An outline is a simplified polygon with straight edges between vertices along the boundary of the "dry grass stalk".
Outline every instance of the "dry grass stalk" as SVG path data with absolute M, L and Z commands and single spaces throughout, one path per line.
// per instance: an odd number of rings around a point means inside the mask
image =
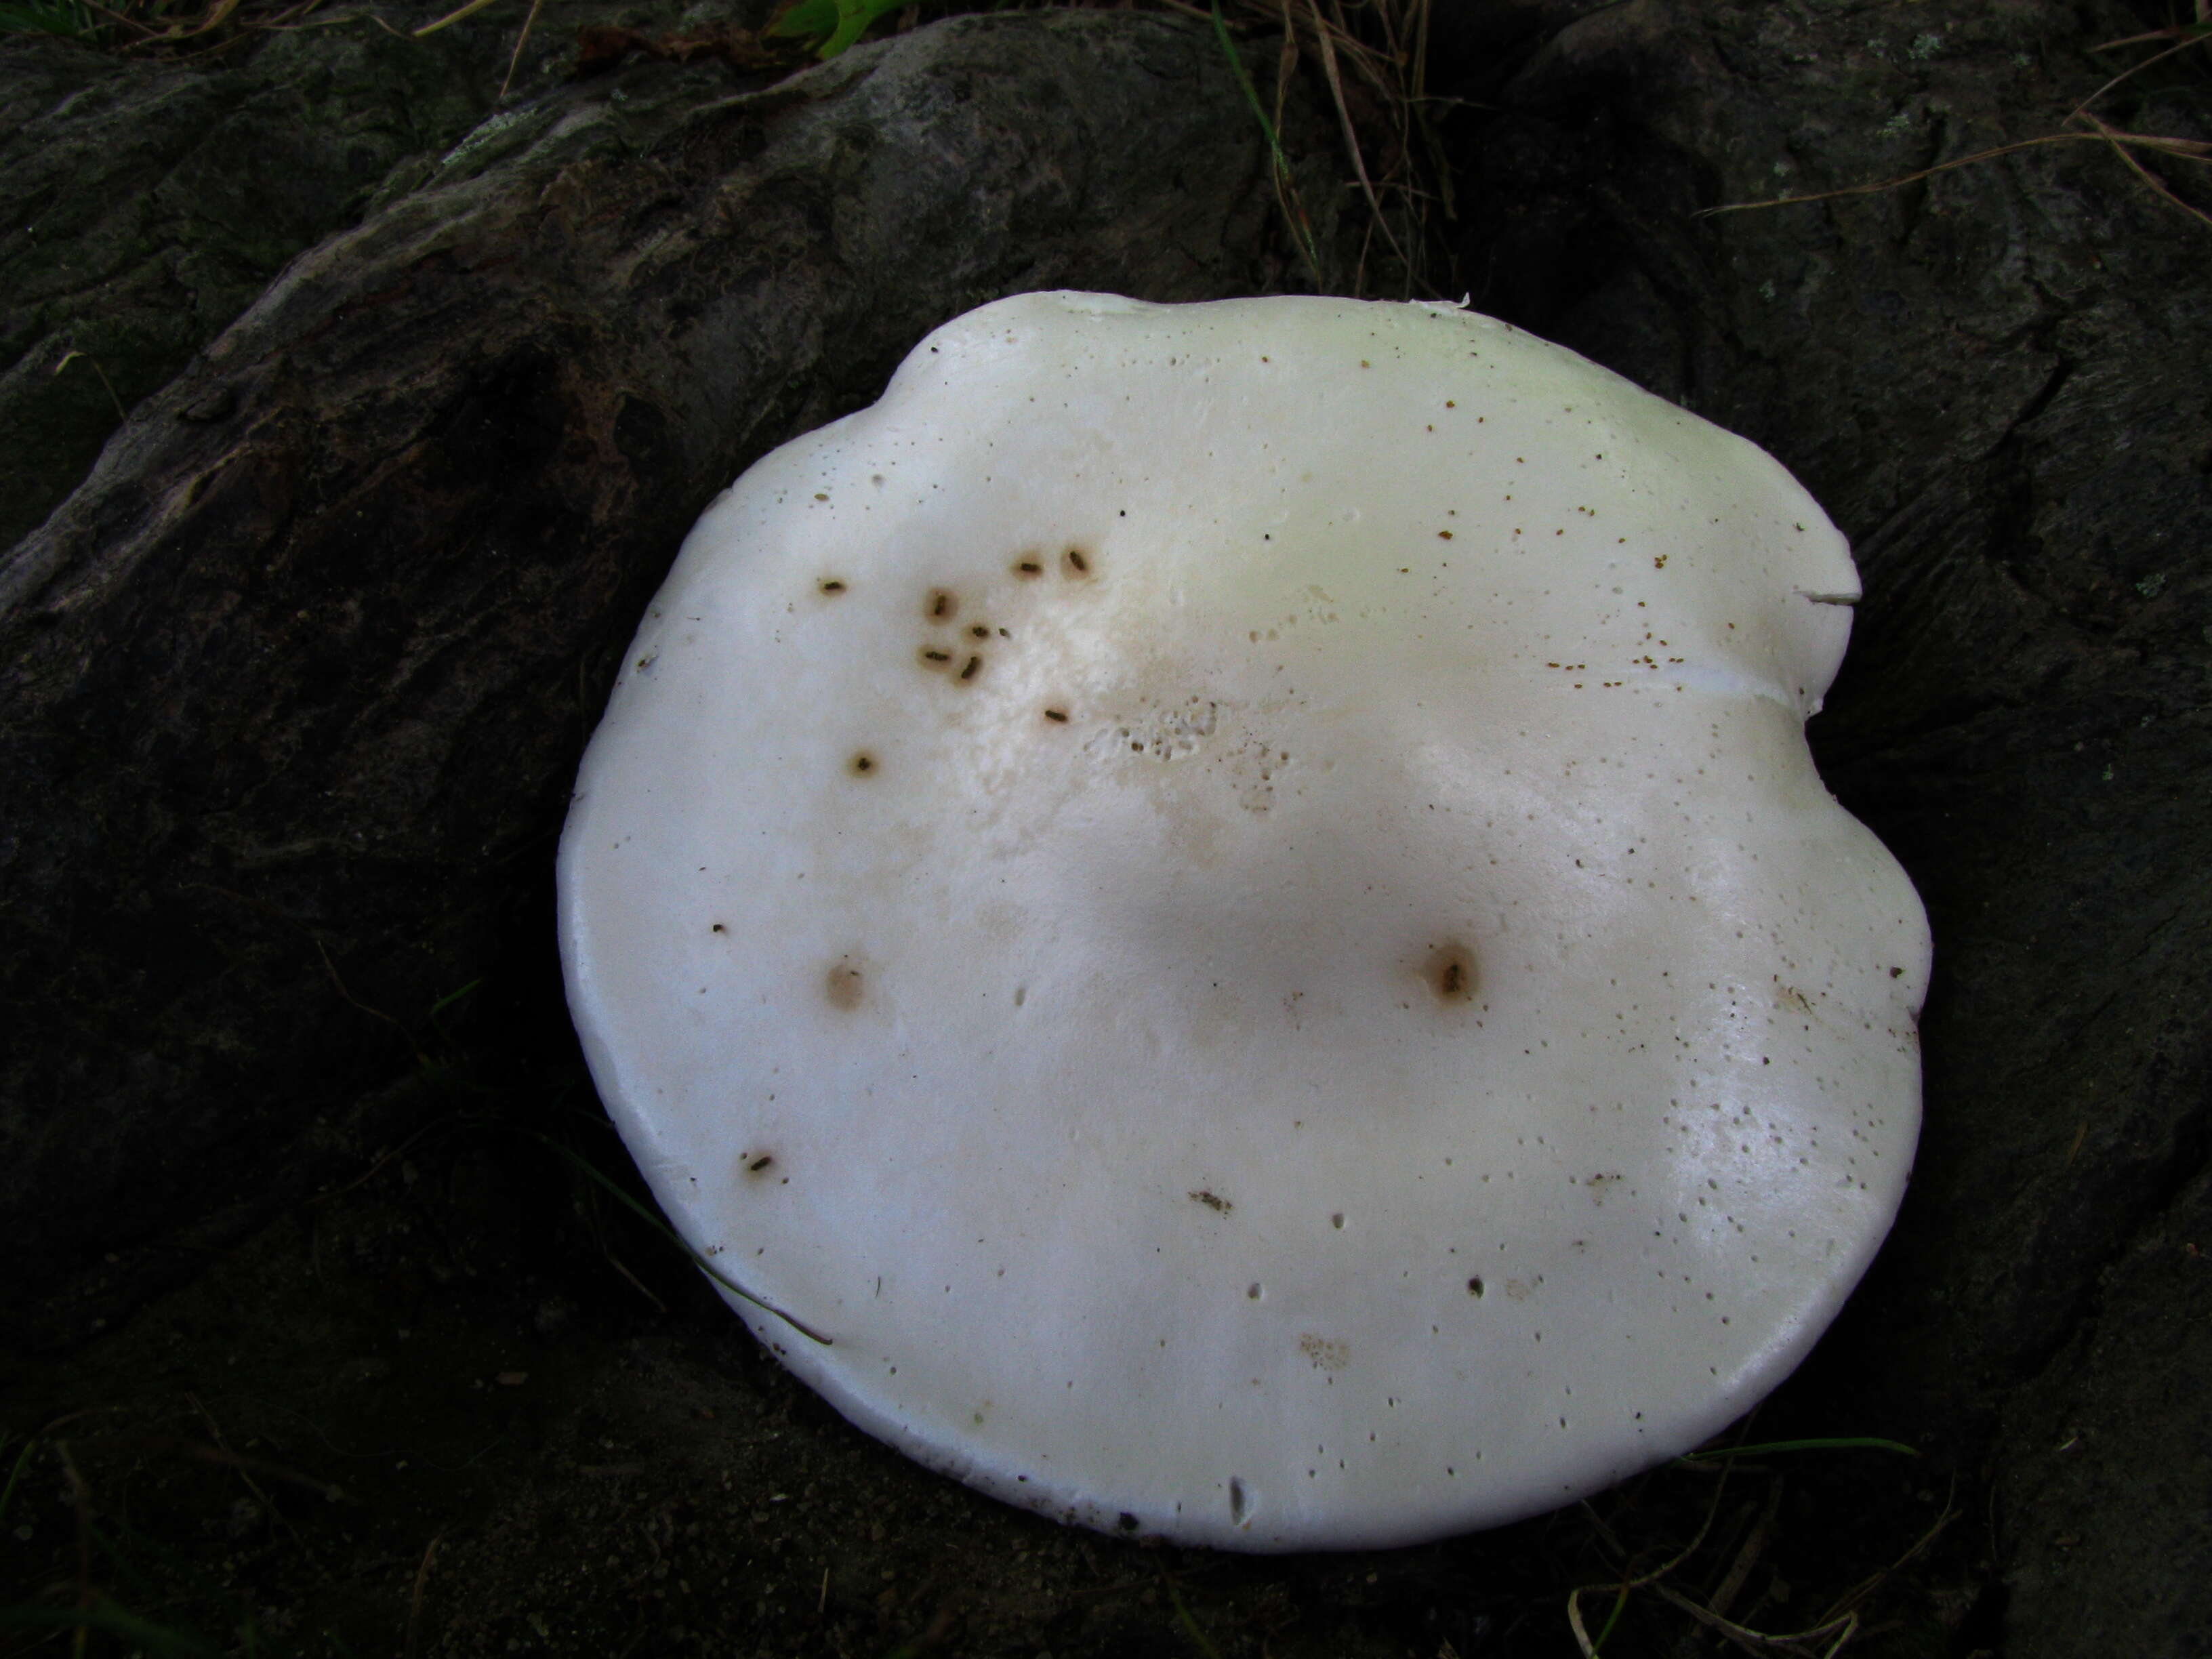
M 2212 229 L 2212 215 L 2183 199 L 2168 183 L 2142 164 L 2142 154 L 2202 164 L 2212 162 L 2212 144 L 2203 141 L 2123 131 L 2094 112 L 2092 106 L 2147 70 L 2199 46 L 2212 53 L 2212 0 L 2195 0 L 2193 21 L 2100 44 L 2091 50 L 2102 52 L 2158 41 L 2171 42 L 2166 48 L 2115 76 L 2082 100 L 2067 116 L 2064 122 L 2087 130 L 2056 132 L 1991 148 L 1875 183 L 1757 201 L 1727 204 L 1703 210 L 1692 216 L 1702 217 L 1885 192 L 1948 172 L 2047 145 L 2081 143 L 2103 143 L 2148 188 L 2172 207 Z

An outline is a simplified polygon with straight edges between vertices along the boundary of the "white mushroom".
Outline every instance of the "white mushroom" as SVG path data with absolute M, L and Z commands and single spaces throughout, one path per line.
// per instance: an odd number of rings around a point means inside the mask
M 572 1007 L 603 1097 L 668 1216 L 744 1296 L 729 1298 L 763 1341 L 855 1423 L 929 1465 L 1006 1499 L 1087 1525 L 1255 1551 L 1395 1545 L 1509 1520 L 1567 1502 L 1698 1443 L 1751 1406 L 1801 1359 L 1868 1264 L 1901 1198 L 1917 1133 L 1926 922 L 1899 866 L 1821 787 L 1802 734 L 1841 659 L 1857 583 L 1843 537 L 1765 453 L 1558 347 L 1451 307 L 1284 298 L 1160 307 L 1098 295 L 1034 294 L 982 307 L 919 345 L 878 404 L 767 457 L 703 516 L 644 623 L 585 764 L 562 852 L 560 925 Z

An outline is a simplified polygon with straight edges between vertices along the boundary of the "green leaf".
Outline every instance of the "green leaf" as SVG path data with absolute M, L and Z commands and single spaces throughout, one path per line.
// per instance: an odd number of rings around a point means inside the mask
M 856 42 L 866 29 L 884 15 L 899 9 L 909 0 L 795 0 L 763 32 L 769 35 L 784 38 L 823 38 L 816 51 L 822 60 L 832 59 Z
M 10 0 L 9 3 L 0 4 L 0 34 L 47 33 L 74 38 L 91 33 L 97 25 L 89 13 L 75 0 Z

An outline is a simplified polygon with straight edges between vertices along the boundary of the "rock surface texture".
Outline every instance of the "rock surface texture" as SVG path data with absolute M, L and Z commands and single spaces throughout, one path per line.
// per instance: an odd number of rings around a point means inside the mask
M 748 94 L 719 66 L 647 66 L 490 118 L 410 191 L 311 251 L 112 437 L 87 485 L 10 555 L 0 579 L 7 696 L 5 987 L 26 1018 L 6 1060 L 0 1253 L 38 1267 L 12 1287 L 261 1194 L 306 1127 L 392 1073 L 390 1036 L 477 974 L 538 879 L 611 666 L 682 533 L 709 497 L 762 451 L 870 398 L 919 332 L 1000 292 L 1076 284 L 1188 300 L 1259 286 L 1270 198 L 1261 155 L 1217 50 L 1185 27 L 1074 15 L 1036 26 L 969 20 Z
M 1697 209 L 1881 181 L 2049 132 L 2133 57 L 2081 51 L 2162 21 L 2117 6 L 1717 6 L 1642 1 L 1613 8 L 1475 8 L 1468 30 L 1580 10 L 1506 79 L 1468 162 L 1480 236 L 1465 261 L 1476 298 L 1771 448 L 1851 535 L 1867 593 L 1843 679 L 1812 737 L 1829 784 L 1905 860 L 1930 909 L 1938 968 L 1923 1024 L 1929 1104 L 1914 1194 L 1857 1311 L 1850 1386 L 1875 1389 L 1930 1429 L 1994 1444 L 1993 1504 L 2014 1655 L 2199 1652 L 2212 1636 L 2212 1429 L 2185 1380 L 2212 1364 L 2212 1217 L 2205 1210 L 2212 900 L 2203 851 L 2212 755 L 2212 228 L 2160 203 L 2100 143 L 2064 143 L 1971 164 L 1890 191 L 1692 221 Z M 2123 128 L 2205 139 L 2212 90 L 2200 64 L 2109 111 Z
M 954 19 L 775 84 L 712 59 L 563 80 L 574 22 L 678 23 L 576 10 L 538 35 L 494 115 L 515 24 L 489 13 L 406 51 L 365 21 L 284 38 L 220 69 L 122 62 L 54 41 L 0 41 L 0 436 L 10 445 L 0 582 L 0 1300 L 19 1358 L 0 1377 L 0 1424 L 113 1406 L 141 1449 L 75 1454 L 94 1501 L 133 1481 L 135 1526 L 222 1540 L 219 1567 L 273 1632 L 340 1630 L 357 1650 L 867 1652 L 1155 1654 L 1183 1639 L 1156 1559 L 1013 1516 L 898 1464 L 808 1400 L 752 1352 L 684 1266 L 536 1135 L 620 1165 L 592 1128 L 552 968 L 550 864 L 575 762 L 641 609 L 703 503 L 768 447 L 865 403 L 930 326 L 1000 294 L 1072 286 L 1181 301 L 1295 287 L 1262 141 L 1210 33 L 1187 20 L 1102 12 Z M 2212 1652 L 2211 1018 L 2212 230 L 2158 198 L 2100 143 L 2042 144 L 1876 192 L 1697 219 L 1700 209 L 1870 185 L 2046 135 L 2144 49 L 2090 50 L 2167 20 L 2114 0 L 1471 1 L 1437 9 L 1430 66 L 1457 189 L 1440 279 L 1773 451 L 1852 537 L 1866 588 L 1850 659 L 1812 735 L 1830 787 L 1906 864 L 1935 927 L 1924 1139 L 1902 1222 L 1856 1303 L 1754 1435 L 1885 1433 L 1923 1449 L 1905 1470 L 1810 1459 L 1771 1479 L 1772 1508 L 1717 1523 L 1745 1562 L 1734 1613 L 1767 1631 L 1811 1626 L 1825 1564 L 1875 1571 L 1958 1511 L 1873 1603 L 1858 1651 L 2060 1659 Z M 1311 1566 L 1177 1559 L 1169 1588 L 1224 1655 L 1565 1652 L 1561 1597 L 1694 1530 L 1711 1477 L 1681 1474 L 1619 1496 L 1596 1535 L 1568 1516 L 1456 1544 Z M 2095 106 L 2125 130 L 2212 138 L 2207 69 L 2178 57 Z M 69 1484 L 58 1467 L 9 1516 L 8 1583 L 76 1583 Z M 1641 1595 L 1606 1651 L 1673 1652 L 1688 1624 Z M 169 1474 L 147 1446 L 255 1447 L 257 1475 Z M 1293 77 L 1292 156 L 1323 143 L 1309 64 Z M 1640 1532 L 1672 1479 L 1687 1482 L 1686 1522 Z M 272 1464 L 346 1487 L 300 1508 Z M 1350 202 L 1323 155 L 1307 204 Z
M 417 1 L 382 9 L 387 29 L 358 13 L 332 27 L 278 33 L 249 55 L 231 51 L 185 63 L 143 62 L 40 35 L 0 39 L 0 223 L 10 228 L 0 247 L 0 441 L 11 461 L 0 505 L 0 545 L 25 536 L 83 478 L 125 407 L 161 389 L 261 293 L 293 255 L 358 220 L 368 207 L 424 183 L 482 119 L 512 55 L 495 32 L 450 29 L 411 41 L 400 31 L 440 15 Z M 602 15 L 578 0 L 549 0 L 532 51 L 515 64 L 514 88 L 526 95 L 557 86 L 573 54 L 562 46 L 580 21 Z

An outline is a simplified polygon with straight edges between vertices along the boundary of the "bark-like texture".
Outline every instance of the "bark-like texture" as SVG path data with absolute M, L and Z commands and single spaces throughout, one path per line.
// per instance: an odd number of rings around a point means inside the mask
M 2047 132 L 2142 49 L 2097 57 L 2083 49 L 2164 20 L 2115 4 L 1732 4 L 1646 0 L 1602 8 L 1553 3 L 1474 7 L 1455 20 L 1463 62 L 1496 53 L 1463 90 L 1506 106 L 1466 132 L 1467 195 L 1478 228 L 1462 248 L 1474 301 L 1585 351 L 1775 451 L 1852 536 L 1867 590 L 1844 676 L 1812 732 L 1826 778 L 1903 859 L 1930 907 L 1937 977 L 1924 1023 L 1928 1116 L 1912 1196 L 1882 1262 L 1824 1354 L 1843 1429 L 1877 1414 L 1907 1437 L 1993 1449 L 1997 1540 L 2010 1569 L 2012 1656 L 2201 1653 L 2212 1629 L 2212 1460 L 2200 1393 L 2212 1291 L 2198 1190 L 2212 1137 L 2212 230 L 2159 201 L 2100 144 L 2039 146 L 1880 193 L 1693 221 L 1697 209 L 1873 183 Z M 2102 108 L 2125 129 L 2212 137 L 2212 85 L 2196 60 L 2158 70 Z
M 726 97 L 726 70 L 649 65 L 565 89 L 485 122 L 412 190 L 309 253 L 113 437 L 86 485 L 1 566 L 0 984 L 15 1016 L 0 1088 L 0 1249 L 15 1300 L 73 1266 L 219 1214 L 262 1214 L 302 1169 L 295 1143 L 413 1062 L 398 1035 L 506 951 L 543 951 L 549 940 L 524 935 L 581 743 L 640 608 L 703 503 L 765 448 L 871 399 L 917 336 L 975 303 L 1023 289 L 1076 285 L 1180 301 L 1264 287 L 1272 196 L 1258 135 L 1215 42 L 1185 23 L 1079 14 L 1029 21 L 970 18 L 859 52 L 772 91 Z
M 0 497 L 0 547 L 28 533 L 81 482 L 128 408 L 160 389 L 256 298 L 289 258 L 358 219 L 374 197 L 419 182 L 445 150 L 491 114 L 514 53 L 506 27 L 450 27 L 415 40 L 401 33 L 449 9 L 429 0 L 401 0 L 374 8 L 319 12 L 309 27 L 265 37 L 245 36 L 177 64 L 111 56 L 46 34 L 0 37 L 0 452 L 9 458 Z M 544 92 L 565 73 L 576 22 L 621 15 L 597 0 L 544 0 L 532 46 L 514 65 L 514 97 Z

